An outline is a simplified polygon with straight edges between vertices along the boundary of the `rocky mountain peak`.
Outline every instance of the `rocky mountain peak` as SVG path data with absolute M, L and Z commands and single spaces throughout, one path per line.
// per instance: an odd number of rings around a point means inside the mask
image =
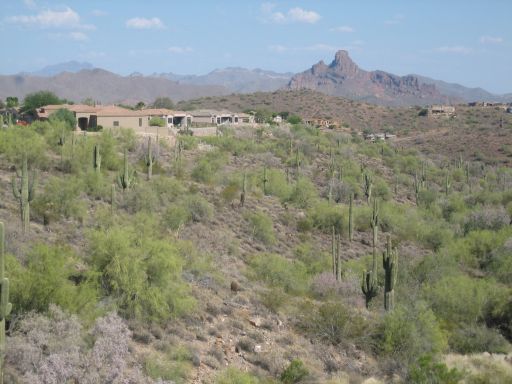
M 355 75 L 359 71 L 359 67 L 352 60 L 349 56 L 348 52 L 345 50 L 340 50 L 336 52 L 335 57 L 331 64 L 330 63 L 330 67 L 334 69 L 338 72 L 342 74 L 349 75 Z

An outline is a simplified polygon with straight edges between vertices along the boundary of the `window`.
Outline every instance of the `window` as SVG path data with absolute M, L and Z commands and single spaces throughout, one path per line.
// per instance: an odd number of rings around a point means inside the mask
M 119 121 L 113 121 L 113 125 L 114 127 L 118 127 L 119 125 Z
M 173 118 L 172 117 L 168 117 L 167 119 L 167 123 L 170 124 L 174 123 L 173 122 Z
M 139 127 L 142 127 L 142 118 L 139 118 Z

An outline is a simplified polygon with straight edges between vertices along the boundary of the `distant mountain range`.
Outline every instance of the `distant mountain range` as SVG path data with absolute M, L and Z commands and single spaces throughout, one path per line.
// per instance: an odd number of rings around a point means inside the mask
M 183 84 L 206 85 L 220 85 L 236 93 L 245 93 L 273 91 L 281 88 L 287 85 L 294 73 L 280 73 L 258 69 L 249 69 L 237 67 L 230 67 L 222 69 L 217 69 L 205 75 L 178 75 L 171 73 L 164 73 L 157 75 Z
M 51 77 L 36 76 L 23 74 L 6 76 L 0 76 L 0 97 L 15 96 L 22 99 L 26 94 L 41 90 L 50 90 L 60 97 L 75 101 L 79 101 L 89 98 L 104 103 L 135 103 L 139 101 L 150 102 L 160 96 L 167 96 L 176 101 L 190 99 L 204 96 L 225 95 L 231 92 L 222 86 L 181 84 L 164 78 L 137 76 L 121 76 L 105 70 L 96 68 L 91 70 L 82 70 L 76 73 L 63 72 Z
M 95 67 L 91 63 L 72 61 L 48 66 L 34 72 L 0 76 L 0 97 L 15 96 L 22 98 L 28 93 L 40 90 L 49 90 L 64 98 L 79 101 L 89 97 L 104 103 L 123 102 L 151 101 L 160 96 L 167 96 L 176 101 L 185 100 L 206 96 L 215 96 L 237 93 L 270 92 L 280 89 L 295 90 L 300 89 L 309 89 L 336 96 L 382 105 L 425 105 L 435 103 L 456 103 L 476 101 L 512 102 L 512 94 L 496 95 L 479 88 L 470 88 L 418 75 L 399 76 L 382 71 L 365 71 L 353 62 L 346 51 L 338 51 L 333 61 L 328 65 L 321 61 L 302 73 L 280 73 L 259 69 L 248 69 L 237 67 L 218 69 L 204 75 L 180 75 L 172 73 L 155 73 L 148 76 L 135 72 L 128 76 L 123 76 Z

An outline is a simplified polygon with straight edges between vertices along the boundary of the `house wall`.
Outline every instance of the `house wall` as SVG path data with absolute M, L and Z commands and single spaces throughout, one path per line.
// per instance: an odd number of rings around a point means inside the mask
M 195 123 L 201 123 L 212 124 L 212 116 L 206 116 L 200 115 L 202 116 L 196 116 L 192 115 L 192 122 Z
M 131 128 L 137 132 L 146 132 L 148 129 L 148 121 L 149 121 L 147 116 L 98 116 L 97 120 L 97 124 L 102 126 L 106 128 Z M 113 123 L 115 122 L 119 123 L 116 125 Z

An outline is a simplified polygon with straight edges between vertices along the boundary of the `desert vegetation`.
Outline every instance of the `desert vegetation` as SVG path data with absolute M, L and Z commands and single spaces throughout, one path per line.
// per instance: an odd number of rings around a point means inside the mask
M 4 223 L 5 277 L 0 275 L 2 286 L 0 314 L 6 326 L 6 338 L 0 341 L 5 354 L 4 382 L 219 383 L 358 383 L 372 377 L 383 382 L 448 383 L 505 383 L 510 377 L 510 356 L 512 337 L 512 172 L 506 166 L 457 153 L 447 156 L 420 152 L 411 146 L 364 142 L 354 133 L 308 127 L 295 118 L 287 125 L 225 129 L 216 137 L 177 136 L 177 143 L 137 137 L 133 132 L 122 129 L 76 135 L 64 116 L 26 126 L 7 125 L 0 130 L 0 220 Z

